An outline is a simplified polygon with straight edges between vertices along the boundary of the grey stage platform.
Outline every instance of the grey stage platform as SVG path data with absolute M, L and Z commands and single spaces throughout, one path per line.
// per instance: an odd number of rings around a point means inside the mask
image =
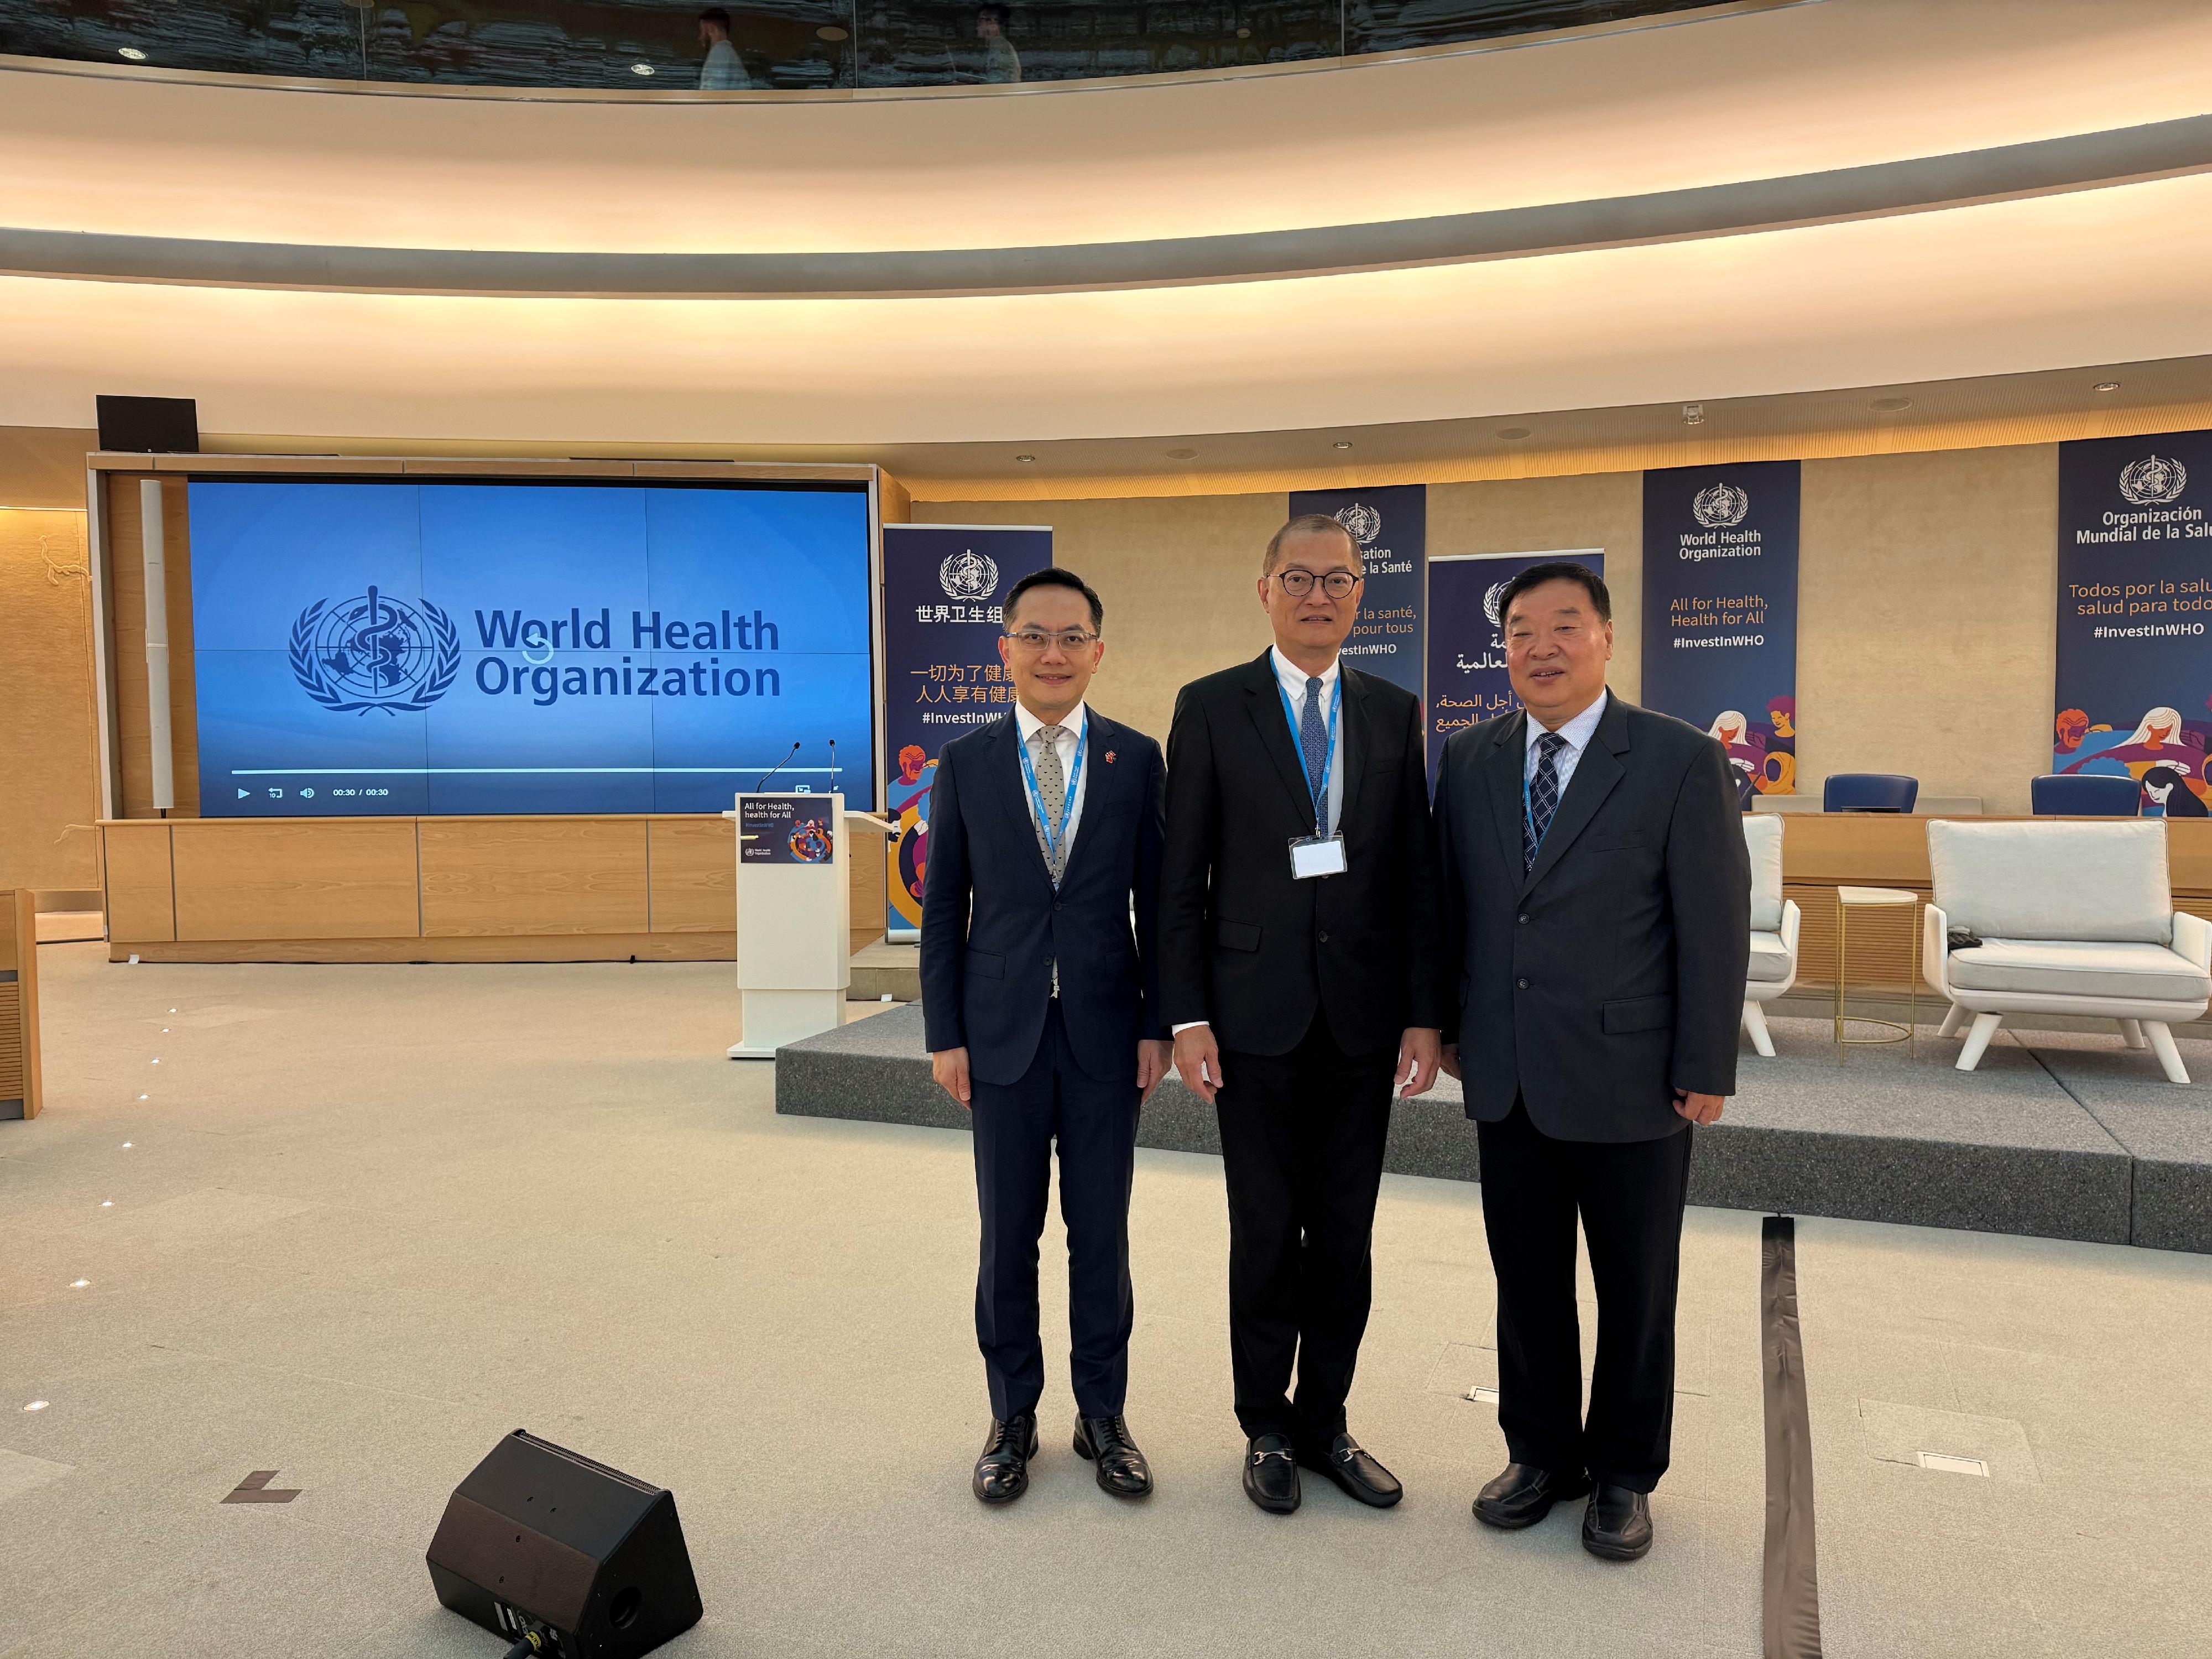
M 1856 1048 L 1839 1068 L 1826 1021 L 1774 1020 L 1778 1057 L 1766 1060 L 1746 1050 L 1739 1067 L 1740 1091 L 1720 1125 L 1702 1133 L 1691 1176 L 1693 1204 L 2212 1253 L 2212 1042 L 2182 1042 L 2192 1085 L 2166 1084 L 2149 1054 L 2123 1049 L 2116 1035 L 2002 1032 L 1974 1074 L 1954 1070 L 1958 1045 L 1922 1028 L 1917 1060 L 1898 1047 Z M 932 1084 L 919 1005 L 903 1006 L 779 1051 L 775 1097 L 778 1112 L 965 1130 L 967 1115 Z M 1476 1135 L 1448 1078 L 1431 1094 L 1396 1106 L 1386 1168 L 1397 1174 L 1479 1181 Z M 1139 1143 L 1148 1147 L 1218 1155 L 1214 1113 L 1170 1079 L 1143 1111 Z

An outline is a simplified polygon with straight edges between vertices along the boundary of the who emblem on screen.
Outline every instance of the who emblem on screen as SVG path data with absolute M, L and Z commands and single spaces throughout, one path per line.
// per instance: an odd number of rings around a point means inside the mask
M 461 662 L 458 633 L 447 615 L 426 599 L 412 605 L 386 598 L 372 585 L 363 595 L 337 602 L 319 599 L 304 610 L 290 631 L 289 659 L 293 672 L 309 698 L 334 713 L 362 713 L 374 708 L 392 714 L 426 710 L 448 690 Z

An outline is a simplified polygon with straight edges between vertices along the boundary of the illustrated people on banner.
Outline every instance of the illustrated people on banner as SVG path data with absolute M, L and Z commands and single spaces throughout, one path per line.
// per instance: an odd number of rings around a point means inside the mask
M 914 912 L 918 915 L 927 866 L 927 813 L 935 763 L 919 744 L 903 745 L 898 755 L 899 771 L 887 789 L 886 808 L 898 826 L 897 858 L 900 882 L 913 902 Z
M 1764 734 L 1753 730 L 1742 712 L 1730 709 L 1717 715 L 1710 727 L 1707 734 L 1721 744 L 1726 752 L 1737 794 L 1739 811 L 1748 811 L 1764 776 L 1765 752 Z
M 2191 780 L 2171 765 L 2161 764 L 2150 768 L 2141 778 L 2144 793 L 2152 805 L 2145 809 L 2148 816 L 2161 815 L 2171 817 L 2212 817 L 2212 811 L 2192 787 Z
M 1794 696 L 1778 696 L 1769 701 L 1768 712 L 1771 735 L 1768 738 L 1763 773 L 1759 786 L 1761 793 L 1793 795 L 1796 792 L 1796 711 Z
M 2062 773 L 2134 777 L 2145 786 L 2142 808 L 2145 816 L 2206 816 L 2205 797 L 2212 787 L 2205 778 L 2207 727 L 2191 727 L 2174 708 L 2160 706 L 2148 711 L 2131 730 L 2122 732 L 2106 725 L 2092 725 L 2086 710 L 2062 710 L 2054 722 L 2054 767 Z M 2154 775 L 2161 775 L 2159 790 L 2153 789 Z

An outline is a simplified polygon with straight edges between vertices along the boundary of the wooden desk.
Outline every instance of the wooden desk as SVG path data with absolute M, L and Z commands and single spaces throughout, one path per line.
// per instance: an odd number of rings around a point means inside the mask
M 1797 902 L 1802 913 L 1798 982 L 1802 985 L 1834 985 L 1836 889 L 1843 884 L 1903 888 L 1929 897 L 1931 885 L 1926 835 L 1930 818 L 1922 815 L 1792 813 L 1776 815 L 1784 827 L 1783 846 L 1784 896 Z M 2167 819 L 2169 872 L 2176 908 L 2212 919 L 2212 820 Z M 1885 927 L 1879 919 L 1862 918 L 1850 942 L 1853 982 L 1904 987 L 1909 974 L 1910 943 L 1899 912 L 1899 926 Z M 2033 820 L 1977 817 L 1961 822 L 2018 822 Z M 1915 929 L 1920 925 L 1917 908 L 1911 913 Z
M 406 962 L 735 959 L 734 825 L 717 814 L 291 819 L 107 819 L 99 824 L 112 960 L 182 961 Z M 855 950 L 883 933 L 885 907 L 884 860 L 853 860 L 852 931 Z
M 21 1120 L 38 1116 L 42 1103 L 34 895 L 27 890 L 0 890 L 0 1120 Z

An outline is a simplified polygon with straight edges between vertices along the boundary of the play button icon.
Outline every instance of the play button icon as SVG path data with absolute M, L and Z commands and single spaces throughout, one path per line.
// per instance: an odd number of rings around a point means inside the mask
M 251 792 L 246 788 L 240 787 L 236 790 L 237 798 L 241 799 L 247 798 Z

